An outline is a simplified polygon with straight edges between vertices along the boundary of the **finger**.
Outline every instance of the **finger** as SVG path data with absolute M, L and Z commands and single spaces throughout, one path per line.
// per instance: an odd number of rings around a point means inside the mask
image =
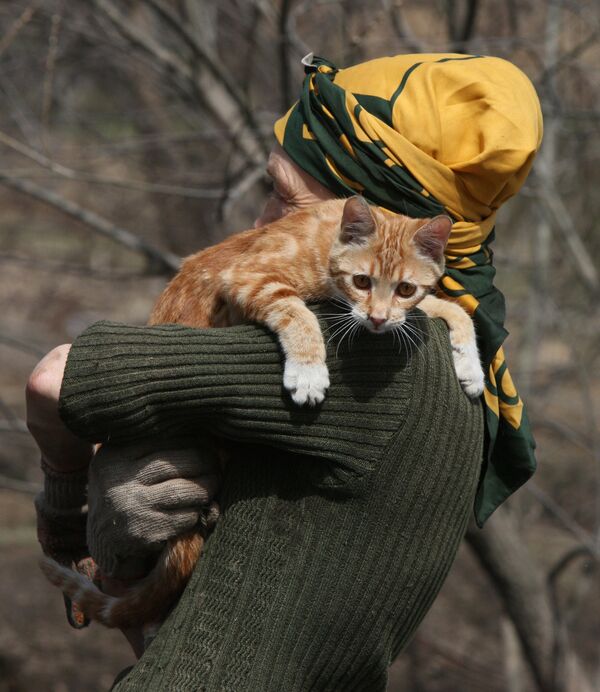
M 133 459 L 106 451 L 100 450 L 90 466 L 89 478 L 91 486 L 103 487 L 112 485 L 117 477 L 121 483 L 127 480 L 134 481 L 140 484 L 149 486 L 168 480 L 184 478 L 196 478 L 204 474 L 214 474 L 220 470 L 218 462 L 213 455 L 205 456 L 203 451 L 194 449 L 179 449 L 153 453 L 140 459 Z
M 186 532 L 194 530 L 198 526 L 202 511 L 190 508 L 166 511 L 164 517 L 168 519 L 157 533 L 157 538 L 162 535 L 162 540 L 166 541 Z
M 154 483 L 179 478 L 194 478 L 206 474 L 213 474 L 218 472 L 219 468 L 217 456 L 212 452 L 200 449 L 178 449 L 176 450 L 165 450 L 148 455 L 142 460 L 143 464 L 138 475 L 140 482 Z
M 206 505 L 213 498 L 219 487 L 219 477 L 214 474 L 191 479 L 179 478 L 155 484 L 144 489 L 147 494 L 145 499 L 151 507 L 160 510 L 174 510 L 182 508 L 197 508 L 202 505 Z

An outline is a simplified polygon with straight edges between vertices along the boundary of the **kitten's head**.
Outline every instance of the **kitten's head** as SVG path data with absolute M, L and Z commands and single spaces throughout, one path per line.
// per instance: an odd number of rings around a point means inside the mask
M 399 215 L 389 215 L 370 205 L 361 197 L 356 196 L 347 200 L 344 207 L 339 236 L 332 248 L 330 259 L 330 274 L 338 295 L 351 306 L 351 313 L 356 321 L 374 333 L 383 333 L 401 325 L 405 322 L 407 312 L 418 304 L 436 284 L 444 269 L 444 251 L 452 226 L 452 220 L 446 216 L 437 216 L 431 219 L 413 219 Z

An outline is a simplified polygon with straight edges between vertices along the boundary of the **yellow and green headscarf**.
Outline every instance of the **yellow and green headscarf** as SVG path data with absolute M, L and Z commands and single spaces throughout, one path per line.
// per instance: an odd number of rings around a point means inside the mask
M 529 478 L 535 470 L 534 443 L 526 413 L 506 365 L 502 345 L 506 337 L 504 296 L 493 286 L 494 274 L 491 247 L 497 209 L 522 186 L 542 139 L 542 116 L 536 92 L 527 77 L 511 63 L 495 57 L 430 54 L 385 57 L 341 70 L 325 60 L 312 55 L 304 59 L 306 76 L 300 99 L 275 125 L 275 134 L 282 147 L 299 166 L 340 197 L 361 193 L 371 202 L 390 211 L 418 218 L 448 213 L 455 222 L 446 251 L 446 271 L 438 287 L 444 297 L 457 301 L 472 315 L 476 325 L 481 356 L 487 376 L 484 396 L 487 436 L 484 466 L 475 506 L 476 519 L 481 526 L 497 506 Z

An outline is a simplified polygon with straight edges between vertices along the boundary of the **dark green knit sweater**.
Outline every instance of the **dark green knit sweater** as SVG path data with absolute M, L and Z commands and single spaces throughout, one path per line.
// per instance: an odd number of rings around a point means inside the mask
M 351 350 L 329 351 L 331 386 L 324 404 L 317 410 L 294 407 L 282 387 L 281 356 L 274 336 L 258 326 L 205 330 L 170 327 L 134 328 L 107 323 L 96 324 L 77 339 L 70 353 L 61 396 L 61 415 L 73 431 L 89 440 L 116 443 L 146 436 L 213 433 L 234 441 L 221 497 L 222 515 L 183 597 L 139 663 L 114 689 L 130 691 L 183 692 L 201 690 L 209 692 L 384 691 L 389 664 L 410 638 L 438 592 L 454 558 L 472 508 L 482 458 L 483 420 L 481 405 L 464 396 L 454 373 L 446 327 L 441 321 L 429 321 L 420 354 L 404 357 L 391 337 L 362 334 Z

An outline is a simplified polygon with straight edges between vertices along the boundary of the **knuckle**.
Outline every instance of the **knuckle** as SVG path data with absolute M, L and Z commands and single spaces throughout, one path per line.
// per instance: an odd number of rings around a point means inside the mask
M 55 395 L 59 391 L 63 373 L 70 347 L 67 343 L 55 348 L 46 355 L 35 367 L 28 379 L 26 387 L 26 393 L 28 397 L 39 397 L 44 398 Z

